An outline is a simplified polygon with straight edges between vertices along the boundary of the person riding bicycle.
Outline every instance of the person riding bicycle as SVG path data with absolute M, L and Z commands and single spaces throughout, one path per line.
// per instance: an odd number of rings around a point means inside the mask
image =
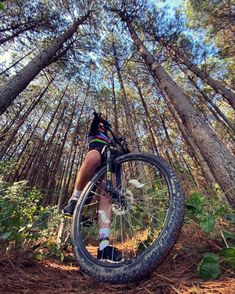
M 88 182 L 92 177 L 97 169 L 105 159 L 102 153 L 106 144 L 110 142 L 110 139 L 107 133 L 105 128 L 105 124 L 108 124 L 107 120 L 107 116 L 102 113 L 98 113 L 94 112 L 94 118 L 91 125 L 88 137 L 89 146 L 89 150 L 77 174 L 74 191 L 70 200 L 63 210 L 63 215 L 70 217 L 72 216 L 78 200 L 83 190 Z M 99 228 L 99 246 L 97 256 L 98 259 L 108 259 L 114 261 L 119 261 L 122 259 L 122 255 L 116 248 L 109 245 L 109 241 L 111 218 L 111 204 L 109 196 L 105 193 L 100 199 L 100 203 L 98 220 Z

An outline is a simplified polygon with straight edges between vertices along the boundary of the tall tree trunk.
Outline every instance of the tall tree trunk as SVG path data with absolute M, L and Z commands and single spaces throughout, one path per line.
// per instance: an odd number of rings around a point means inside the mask
M 161 88 L 166 94 L 171 101 L 178 113 L 189 134 L 192 136 L 195 142 L 209 166 L 212 173 L 223 190 L 228 201 L 232 207 L 235 207 L 235 196 L 234 192 L 235 174 L 235 161 L 233 157 L 217 137 L 215 133 L 211 130 L 199 111 L 194 109 L 184 92 L 180 89 L 161 65 L 154 58 L 144 45 L 137 35 L 129 18 L 124 13 L 119 12 L 120 17 L 125 21 L 129 30 L 131 36 L 135 44 L 149 69 L 149 70 L 158 81 Z
M 212 100 L 213 99 L 209 98 L 207 94 L 198 86 L 196 82 L 187 72 L 185 68 L 182 67 L 184 66 L 178 65 L 179 67 L 191 83 L 196 89 L 200 94 L 199 99 L 203 102 L 205 101 L 209 104 L 207 104 L 210 111 L 215 115 L 216 119 L 220 120 L 222 123 L 232 131 L 232 134 L 234 134 L 235 130 L 235 126 L 231 123 L 219 108 Z
M 191 147 L 194 157 L 201 167 L 202 172 L 205 176 L 205 177 L 207 181 L 211 188 L 212 186 L 212 185 L 215 181 L 215 179 L 213 175 L 211 174 L 210 169 L 206 161 L 202 155 L 200 151 L 194 141 L 193 138 L 190 137 L 185 127 L 180 120 L 173 106 L 169 104 L 169 108 L 178 126 L 183 138 L 189 147 Z M 190 151 L 189 154 L 191 153 Z
M 185 54 L 180 53 L 180 50 L 174 46 L 169 45 L 168 43 L 161 38 L 155 38 L 165 47 L 170 50 L 170 55 L 172 59 L 178 62 L 178 59 L 191 71 L 198 77 L 200 78 L 206 83 L 212 87 L 215 91 L 216 92 L 222 95 L 235 110 L 235 95 L 231 90 L 227 88 L 218 81 L 215 80 L 208 75 L 205 71 L 201 70 L 187 58 Z
M 36 27 L 36 23 L 32 24 L 23 28 L 19 29 L 19 30 L 12 33 L 12 35 L 0 39 L 0 45 L 5 43 L 5 42 L 9 41 L 13 39 L 22 33 L 28 30 L 30 30 Z
M 51 176 L 49 176 L 49 180 L 47 184 L 47 191 L 46 195 L 48 196 L 48 194 L 50 191 L 50 190 L 52 183 L 52 178 L 57 178 L 56 177 L 57 173 L 58 173 L 57 168 L 59 164 L 62 157 L 62 155 L 69 131 L 71 127 L 73 119 L 74 119 L 74 115 L 75 115 L 78 104 L 78 101 L 76 101 L 74 105 L 74 107 L 71 115 L 70 118 L 66 131 L 63 137 L 62 144 L 61 142 L 61 147 L 58 153 L 57 159 L 55 162 L 54 167 L 53 167 Z M 53 173 L 53 177 L 52 176 Z
M 160 114 L 159 115 L 163 128 L 164 132 L 170 147 L 170 150 L 172 154 L 174 160 L 173 161 L 173 162 L 177 162 L 178 161 L 178 157 L 175 151 L 175 149 L 172 141 L 169 135 L 168 129 L 166 125 L 164 117 Z
M 8 81 L 0 91 L 0 115 L 5 112 L 8 107 L 13 101 L 28 85 L 37 75 L 40 71 L 49 65 L 52 61 L 55 55 L 62 47 L 65 42 L 75 33 L 77 29 L 90 15 L 90 11 L 88 11 L 86 15 L 75 21 L 72 26 L 59 37 L 54 40 L 51 44 L 47 46 L 47 48 L 34 58 L 17 74 Z
M 113 52 L 115 60 L 115 66 L 117 71 L 119 83 L 120 83 L 121 90 L 126 116 L 128 128 L 131 141 L 132 148 L 134 152 L 138 152 L 139 151 L 138 146 L 136 139 L 137 138 L 135 129 L 133 123 L 132 116 L 128 103 L 128 98 L 125 90 L 124 83 L 122 78 L 121 71 L 118 60 L 116 49 L 114 41 L 112 43 Z
M 115 129 L 118 133 L 119 126 L 118 121 L 117 106 L 117 101 L 115 91 L 114 75 L 114 73 L 112 73 L 112 90 L 113 98 L 114 110 L 114 114 L 115 118 L 114 116 L 115 121 L 114 126 Z
M 48 107 L 48 106 L 47 104 L 43 111 L 41 115 L 37 121 L 34 127 L 29 136 L 29 137 L 24 144 L 22 149 L 19 154 L 17 159 L 18 163 L 21 159 L 21 157 L 26 149 L 28 145 L 32 139 L 33 135 L 42 119 L 44 115 L 45 114 Z M 7 157 L 9 161 L 9 159 L 13 156 L 17 149 L 14 149 L 11 154 Z M 23 139 L 23 136 L 22 137 Z
M 135 81 L 135 85 L 137 89 L 139 95 L 144 109 L 147 120 L 147 125 L 149 132 L 151 136 L 155 151 L 156 151 L 157 155 L 159 155 L 158 146 L 157 148 L 158 143 L 156 139 L 156 135 L 154 129 L 151 117 L 148 110 L 146 103 L 144 98 L 140 87 L 137 82 L 138 81 Z
M 10 66 L 1 72 L 0 75 L 2 75 L 8 71 L 13 67 L 15 67 L 19 62 L 20 64 L 20 60 L 21 61 L 33 52 L 33 50 L 30 51 L 25 55 L 19 59 Z
M 32 103 L 28 108 L 25 113 L 24 113 L 22 117 L 20 117 L 20 120 L 17 126 L 14 130 L 12 134 L 5 144 L 4 143 L 4 147 L 0 152 L 0 157 L 1 159 L 14 139 L 18 131 L 25 121 L 26 119 L 32 111 L 41 100 L 44 95 L 48 89 L 51 84 L 53 80 L 53 78 L 52 78 L 46 87 Z

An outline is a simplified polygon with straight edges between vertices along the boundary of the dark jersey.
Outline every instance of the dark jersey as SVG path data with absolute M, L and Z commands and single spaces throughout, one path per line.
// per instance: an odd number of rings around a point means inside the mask
M 110 140 L 106 132 L 105 131 L 101 131 L 99 127 L 100 121 L 100 119 L 96 116 L 95 116 L 91 124 L 91 125 L 88 137 L 89 144 L 93 143 L 97 143 L 106 144 L 111 141 Z

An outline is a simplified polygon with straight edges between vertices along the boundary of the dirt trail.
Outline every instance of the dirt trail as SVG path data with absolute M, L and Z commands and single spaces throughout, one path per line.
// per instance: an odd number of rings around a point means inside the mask
M 235 294 L 235 275 L 228 269 L 224 267 L 223 272 L 219 279 L 214 281 L 204 281 L 199 278 L 196 272 L 197 265 L 201 258 L 200 252 L 210 251 L 216 252 L 219 248 L 215 241 L 209 239 L 198 230 L 186 225 L 183 229 L 181 236 L 173 251 L 163 264 L 146 279 L 137 283 L 133 283 L 126 285 L 111 285 L 99 282 L 82 274 L 74 264 L 66 265 L 54 260 L 44 260 L 40 262 L 18 260 L 3 260 L 0 264 L 0 293 L 28 293 L 32 294 L 41 293 L 59 294 L 76 293 L 123 293 L 127 294 L 132 293 L 138 294 L 141 293 L 178 293 L 182 294 L 191 293 L 212 293 Z

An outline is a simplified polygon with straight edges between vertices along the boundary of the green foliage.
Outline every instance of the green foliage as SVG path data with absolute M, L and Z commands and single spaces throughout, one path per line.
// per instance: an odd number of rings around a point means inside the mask
M 186 207 L 189 211 L 189 213 L 193 214 L 200 213 L 202 210 L 203 198 L 201 194 L 197 192 L 193 192 L 190 197 L 186 199 Z
M 223 240 L 227 246 L 235 240 L 235 235 L 231 232 L 223 228 L 217 223 L 222 219 L 227 222 L 233 222 L 232 214 L 230 212 L 226 204 L 219 199 L 213 198 L 213 202 L 198 192 L 194 192 L 186 199 L 187 217 L 194 220 L 199 224 L 200 228 L 203 232 L 209 233 L 215 238 L 219 238 Z M 235 247 L 230 247 L 228 248 L 223 248 L 221 251 L 222 260 L 220 256 L 213 253 L 206 253 L 197 268 L 199 276 L 203 279 L 214 279 L 218 278 L 221 273 L 220 264 L 223 261 L 229 265 L 233 269 L 235 269 Z
M 209 198 L 202 195 L 202 194 L 198 192 L 193 192 L 186 200 L 186 207 L 188 212 L 187 216 L 192 219 L 196 221 L 199 225 L 202 231 L 209 233 L 213 232 L 216 226 L 216 222 L 219 218 L 223 217 L 225 218 L 228 214 L 229 216 L 229 211 L 225 203 L 218 199 L 213 199 L 213 204 L 212 202 Z
M 55 207 L 51 207 L 45 208 L 40 205 L 43 196 L 37 189 L 28 187 L 26 181 L 24 181 L 9 183 L 3 180 L 3 177 L 0 177 L 0 239 L 5 246 L 6 247 L 12 246 L 21 247 L 26 243 L 38 240 L 40 238 L 48 238 L 56 230 L 59 217 Z M 0 166 L 1 170 L 0 174 L 9 169 L 9 164 L 1 162 Z
M 56 243 L 49 240 L 46 244 L 46 246 L 47 250 L 48 250 L 46 254 L 47 256 L 60 258 L 61 262 L 65 261 L 64 260 L 64 255 L 63 250 L 60 250 L 62 249 L 58 247 Z
M 200 278 L 205 279 L 215 279 L 219 277 L 221 273 L 220 265 L 219 264 L 219 260 L 220 260 L 219 256 L 213 253 L 206 253 L 203 258 L 199 264 L 197 269 L 199 274 Z
M 199 264 L 197 269 L 199 274 L 200 278 L 205 279 L 215 279 L 219 277 L 221 273 L 220 263 L 222 258 L 218 255 L 213 253 L 206 253 L 203 258 Z M 221 251 L 221 255 L 223 256 L 223 261 L 229 265 L 234 271 L 235 269 L 235 247 L 231 247 L 227 248 L 223 248 Z
M 211 214 L 207 214 L 209 215 L 206 215 L 202 217 L 201 218 L 200 227 L 203 231 L 208 233 L 212 232 L 213 228 L 214 229 L 216 221 L 215 217 Z
M 0 2 L 0 10 L 4 10 L 4 6 L 2 2 Z
M 14 168 L 15 164 L 15 162 L 14 161 L 4 160 L 0 160 L 0 177 L 1 175 L 5 175 L 5 176 L 9 174 L 10 171 Z
M 38 235 L 33 234 L 32 230 L 38 208 L 37 205 L 40 200 L 41 196 L 39 192 L 36 189 L 30 190 L 27 187 L 27 183 L 23 181 L 19 182 L 16 182 L 11 185 L 0 180 L 0 189 L 1 193 L 0 204 L 0 209 L 1 213 L 0 218 L 0 239 L 5 240 L 11 241 L 15 241 L 15 245 L 22 245 L 23 240 L 34 237 L 36 240 Z
M 228 247 L 230 248 L 226 248 L 222 249 L 221 254 L 223 255 L 225 263 L 226 262 L 234 271 L 235 269 L 235 247 Z

